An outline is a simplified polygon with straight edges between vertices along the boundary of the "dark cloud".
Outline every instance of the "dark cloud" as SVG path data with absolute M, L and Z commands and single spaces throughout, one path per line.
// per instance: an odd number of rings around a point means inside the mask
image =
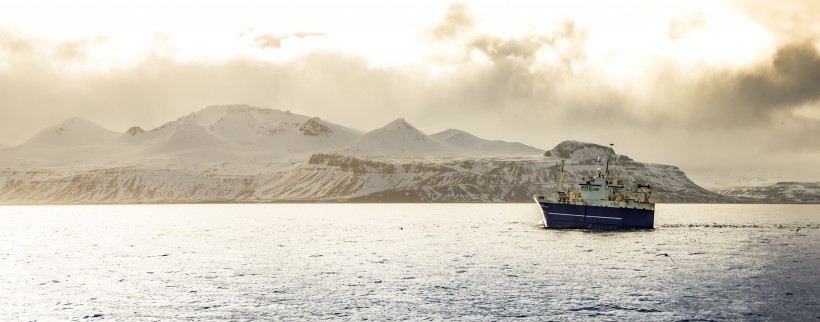
M 261 34 L 256 36 L 253 40 L 256 45 L 260 48 L 264 49 L 273 48 L 281 48 L 283 41 L 290 38 L 296 38 L 319 37 L 326 37 L 326 34 L 322 33 L 312 32 L 298 32 L 294 33 L 281 35 Z
M 743 12 L 754 21 L 762 25 L 766 30 L 774 33 L 781 43 L 802 42 L 811 39 L 820 39 L 820 20 L 816 19 L 820 11 L 820 2 L 813 0 L 795 0 L 778 2 L 773 5 L 771 1 L 765 0 L 731 0 L 733 6 Z
M 813 43 L 802 43 L 783 46 L 767 61 L 753 67 L 737 71 L 725 71 L 717 70 L 707 75 L 698 88 L 699 92 L 694 94 L 700 96 L 696 99 L 708 109 L 705 114 L 724 123 L 744 125 L 751 121 L 756 122 L 764 121 L 770 118 L 774 112 L 786 109 L 791 109 L 820 99 L 820 56 Z
M 450 5 L 442 21 L 440 22 L 430 30 L 431 35 L 436 39 L 443 40 L 449 40 L 471 29 L 475 24 L 475 20 L 471 13 L 468 5 L 460 2 L 456 2 L 451 4 Z
M 570 21 L 561 25 L 551 35 L 531 34 L 518 37 L 501 37 L 489 35 L 482 35 L 475 38 L 468 46 L 468 50 L 476 49 L 483 53 L 492 60 L 496 61 L 504 59 L 520 59 L 528 61 L 532 61 L 536 54 L 546 46 L 549 46 L 554 51 L 568 61 L 575 60 L 583 58 L 584 54 L 583 44 L 586 39 L 586 31 L 577 27 L 574 22 Z

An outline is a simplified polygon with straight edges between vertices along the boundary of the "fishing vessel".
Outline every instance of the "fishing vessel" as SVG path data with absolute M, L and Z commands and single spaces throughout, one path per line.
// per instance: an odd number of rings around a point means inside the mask
M 544 225 L 547 228 L 624 229 L 652 229 L 654 224 L 654 203 L 650 202 L 651 193 L 653 188 L 651 184 L 642 184 L 638 183 L 628 186 L 617 178 L 610 176 L 609 165 L 613 150 L 611 148 L 607 157 L 597 157 L 597 175 L 583 178 L 576 189 L 563 190 L 564 170 L 564 160 L 560 165 L 560 174 L 556 191 L 549 196 L 533 196 L 543 215 Z

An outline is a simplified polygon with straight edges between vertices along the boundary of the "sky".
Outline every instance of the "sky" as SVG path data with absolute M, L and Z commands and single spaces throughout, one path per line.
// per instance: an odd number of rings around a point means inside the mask
M 240 103 L 293 111 L 369 132 L 401 116 L 428 134 L 455 127 L 483 138 L 516 141 L 547 150 L 565 139 L 615 145 L 616 151 L 640 161 L 681 166 L 698 184 L 719 185 L 760 177 L 776 181 L 820 181 L 820 19 L 820 2 L 801 0 L 778 2 L 757 0 L 735 1 L 362 1 L 23 1 L 0 3 L 0 145 L 18 145 L 42 129 L 69 117 L 81 117 L 118 132 L 135 125 L 148 129 L 211 105 Z

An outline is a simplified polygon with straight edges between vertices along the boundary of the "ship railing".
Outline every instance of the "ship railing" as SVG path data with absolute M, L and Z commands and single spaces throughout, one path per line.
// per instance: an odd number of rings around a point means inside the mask
M 547 200 L 554 203 L 567 204 L 574 204 L 575 199 L 568 197 L 558 197 L 552 196 L 554 197 L 545 198 L 543 198 Z

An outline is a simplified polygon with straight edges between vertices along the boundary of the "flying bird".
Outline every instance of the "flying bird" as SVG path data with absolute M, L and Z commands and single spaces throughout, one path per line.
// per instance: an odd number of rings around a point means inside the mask
M 667 257 L 671 260 L 672 260 L 673 263 L 675 263 L 674 259 L 668 254 L 666 253 L 661 253 L 663 254 L 658 254 L 654 256 L 663 256 Z

